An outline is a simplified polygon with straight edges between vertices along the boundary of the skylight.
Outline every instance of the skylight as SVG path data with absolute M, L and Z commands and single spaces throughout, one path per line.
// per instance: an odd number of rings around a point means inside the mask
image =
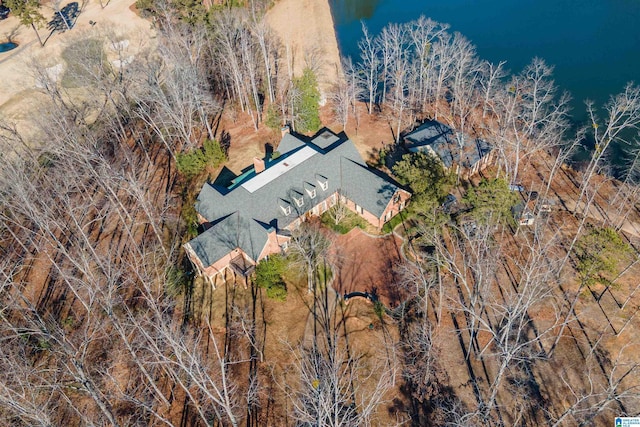
M 241 186 L 251 193 L 256 191 L 266 185 L 295 167 L 303 163 L 318 152 L 312 148 L 307 146 L 278 163 L 270 167 L 263 172 L 257 175 L 246 182 Z

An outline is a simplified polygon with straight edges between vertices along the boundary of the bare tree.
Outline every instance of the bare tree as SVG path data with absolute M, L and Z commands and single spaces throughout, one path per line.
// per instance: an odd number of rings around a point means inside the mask
M 503 79 L 508 75 L 504 67 L 507 61 L 501 61 L 496 65 L 485 60 L 481 65 L 483 67 L 483 71 L 480 75 L 480 84 L 484 95 L 483 100 L 483 114 L 482 118 L 485 119 L 488 112 L 494 110 L 493 102 L 493 97 L 497 89 L 497 87 Z
M 640 388 L 636 385 L 630 384 L 627 380 L 637 375 L 638 369 L 637 363 L 625 362 L 623 356 L 627 346 L 623 346 L 609 370 L 605 375 L 593 366 L 598 362 L 594 352 L 590 352 L 584 363 L 580 368 L 582 383 L 587 385 L 578 387 L 565 370 L 559 374 L 570 403 L 560 412 L 555 414 L 549 411 L 553 427 L 564 425 L 571 420 L 579 424 L 593 422 L 603 415 L 617 416 L 632 415 L 637 408 L 637 402 L 640 397 Z M 627 407 L 631 410 L 631 414 L 624 411 Z
M 499 125 L 493 135 L 504 157 L 503 162 L 509 179 L 514 182 L 518 180 L 521 161 L 539 152 L 543 152 L 560 145 L 563 137 L 569 126 L 567 118 L 568 110 L 569 95 L 564 93 L 557 97 L 557 89 L 551 77 L 553 69 L 542 60 L 535 57 L 530 64 L 519 74 L 513 77 L 503 90 L 496 95 L 496 107 L 494 111 Z
M 348 354 L 337 346 L 333 352 L 326 354 L 312 350 L 301 349 L 295 352 L 295 366 L 294 371 L 298 381 L 296 389 L 285 385 L 287 393 L 292 397 L 293 417 L 300 423 L 306 425 L 321 425 L 337 427 L 344 426 L 364 426 L 371 425 L 376 409 L 382 402 L 383 397 L 390 387 L 389 370 L 376 366 L 366 366 L 363 359 Z
M 580 195 L 576 204 L 576 210 L 584 198 L 593 177 L 599 170 L 601 164 L 607 157 L 611 143 L 619 143 L 627 141 L 628 135 L 634 136 L 640 128 L 640 88 L 629 82 L 622 93 L 611 97 L 605 107 L 606 115 L 601 126 L 593 101 L 587 101 L 587 111 L 589 115 L 595 146 L 595 150 L 585 172 Z M 582 213 L 588 212 L 590 206 L 586 202 Z
M 358 66 L 362 73 L 363 91 L 367 96 L 368 113 L 372 114 L 374 105 L 376 104 L 379 81 L 380 66 L 379 51 L 380 46 L 370 34 L 363 21 L 362 26 L 363 37 L 358 43 L 361 61 Z
M 294 233 L 290 246 L 292 254 L 297 260 L 298 264 L 303 268 L 307 275 L 308 281 L 308 293 L 313 292 L 317 285 L 316 280 L 318 268 L 326 258 L 330 245 L 330 241 L 317 224 L 313 224 L 303 223 Z

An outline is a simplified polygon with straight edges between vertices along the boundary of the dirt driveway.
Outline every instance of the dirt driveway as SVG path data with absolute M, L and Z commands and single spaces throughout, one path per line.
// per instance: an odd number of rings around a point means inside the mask
M 333 286 L 337 292 L 343 295 L 354 291 L 375 293 L 387 307 L 395 307 L 402 299 L 401 289 L 397 285 L 397 280 L 395 276 L 395 267 L 401 260 L 401 250 L 402 240 L 394 235 L 382 237 L 374 237 L 366 234 L 358 227 L 348 233 L 337 237 L 330 255 L 330 260 L 334 267 L 334 277 Z

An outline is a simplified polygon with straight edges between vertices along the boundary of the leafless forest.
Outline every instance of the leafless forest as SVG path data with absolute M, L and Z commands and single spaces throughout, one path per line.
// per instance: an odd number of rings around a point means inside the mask
M 68 65 L 59 79 L 38 64 L 31 66 L 48 101 L 30 113 L 37 137 L 28 140 L 1 116 L 0 227 L 0 418 L 12 426 L 140 425 L 461 426 L 611 425 L 613 417 L 640 413 L 638 254 L 640 151 L 629 148 L 625 170 L 616 181 L 610 175 L 612 144 L 637 143 L 640 120 L 640 87 L 630 84 L 603 106 L 587 104 L 590 122 L 583 130 L 571 126 L 567 95 L 554 85 L 551 66 L 536 58 L 524 70 L 512 72 L 478 58 L 470 40 L 425 17 L 372 35 L 363 27 L 360 58 L 344 59 L 340 77 L 326 97 L 336 128 L 366 134 L 361 126 L 366 115 L 393 134 L 396 144 L 384 154 L 400 149 L 401 136 L 427 117 L 445 122 L 458 132 L 484 138 L 495 146 L 496 162 L 483 176 L 523 185 L 554 206 L 549 212 L 538 208 L 534 226 L 520 227 L 505 218 L 505 206 L 519 194 L 454 177 L 447 188 L 468 205 L 460 216 L 444 212 L 437 197 L 414 190 L 413 216 L 397 229 L 405 239 L 403 262 L 392 267 L 404 300 L 393 308 L 337 301 L 326 274 L 317 275 L 333 244 L 328 234 L 315 226 L 303 227 L 294 238 L 288 256 L 292 272 L 285 302 L 270 300 L 254 282 L 213 290 L 194 277 L 181 248 L 196 224 L 190 206 L 209 170 L 190 180 L 176 171 L 176 156 L 202 148 L 203 141 L 217 139 L 225 149 L 236 142 L 221 123 L 250 122 L 256 131 L 286 123 L 304 130 L 309 124 L 301 87 L 293 73 L 293 61 L 304 61 L 311 72 L 319 70 L 317 54 L 295 59 L 264 22 L 265 4 L 215 7 L 207 14 L 196 2 L 176 1 L 149 11 L 158 36 L 133 59 L 122 57 L 118 67 L 104 57 L 105 46 L 118 43 L 106 29 L 101 40 L 79 37 L 66 51 Z M 589 157 L 570 168 L 575 152 L 588 145 Z M 367 318 L 361 331 L 356 331 L 355 318 Z

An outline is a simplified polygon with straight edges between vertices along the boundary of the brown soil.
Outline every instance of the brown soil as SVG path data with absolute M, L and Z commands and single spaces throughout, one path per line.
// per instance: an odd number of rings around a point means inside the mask
M 338 293 L 342 295 L 353 292 L 367 292 L 377 295 L 382 303 L 389 307 L 394 307 L 404 299 L 403 291 L 398 286 L 395 271 L 397 265 L 401 260 L 401 252 L 402 240 L 394 234 L 383 237 L 366 235 L 360 228 L 355 228 L 348 233 L 337 237 L 330 256 L 330 261 L 334 269 L 334 279 L 333 286 Z

